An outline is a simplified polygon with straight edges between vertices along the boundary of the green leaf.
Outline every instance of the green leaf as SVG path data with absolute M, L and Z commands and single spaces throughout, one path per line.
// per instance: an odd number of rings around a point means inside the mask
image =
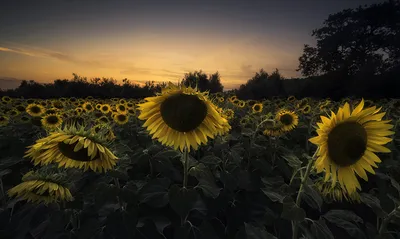
M 323 200 L 320 194 L 311 186 L 305 184 L 304 187 L 304 193 L 301 195 L 304 200 L 307 204 L 313 208 L 318 210 L 321 211 L 322 203 L 323 205 Z
M 359 228 L 358 229 L 357 223 L 363 223 L 363 220 L 353 212 L 345 210 L 331 210 L 326 213 L 323 217 L 325 219 L 339 227 L 343 228 L 349 235 L 355 238 L 366 238 L 366 237 L 363 231 Z
M 139 200 L 141 203 L 145 203 L 153 207 L 158 208 L 163 207 L 167 205 L 169 201 L 168 193 L 168 189 L 171 183 L 169 179 L 167 178 L 158 178 L 150 181 L 142 187 L 142 188 L 139 193 Z
M 395 187 L 398 192 L 400 193 L 400 184 L 392 177 L 390 177 L 390 181 L 393 187 Z
M 263 228 L 257 227 L 253 225 L 248 223 L 244 223 L 245 225 L 246 238 L 249 239 L 277 239 L 276 237 L 268 232 Z
M 119 170 L 117 170 L 112 169 L 108 171 L 107 174 L 108 175 L 114 178 L 125 180 L 129 180 L 129 177 L 127 173 Z
M 147 148 L 147 150 L 148 154 L 152 155 L 156 155 L 157 154 L 162 150 L 163 150 L 163 146 L 159 145 L 151 145 L 151 146 Z
M 1 170 L 0 173 L 0 179 L 4 176 L 12 172 L 12 170 L 10 169 L 3 169 L 5 170 Z
M 242 128 L 241 132 L 242 134 L 242 135 L 250 137 L 254 134 L 254 131 L 252 129 L 248 128 Z
M 170 189 L 168 195 L 171 208 L 180 216 L 182 221 L 185 221 L 189 214 L 191 210 L 196 210 L 202 213 L 204 213 L 207 209 L 196 190 L 192 189 L 182 188 L 177 185 L 173 185 Z
M 137 228 L 131 225 L 136 225 L 137 221 L 137 215 L 135 211 L 131 210 L 129 211 L 116 211 L 107 216 L 106 225 L 106 231 L 111 235 L 116 238 L 133 238 L 135 235 L 136 229 Z
M 387 214 L 382 208 L 380 204 L 380 200 L 374 196 L 370 194 L 366 193 L 360 193 L 360 197 L 361 201 L 372 209 L 378 217 L 382 218 L 386 216 Z
M 199 163 L 198 165 L 194 166 L 189 170 L 189 174 L 195 177 L 199 182 L 196 188 L 200 188 L 203 192 L 205 196 L 209 197 L 216 198 L 218 197 L 220 192 L 220 188 L 216 185 L 214 177 L 209 168 L 204 165 L 203 163 Z
M 159 152 L 152 157 L 155 158 L 162 160 L 160 159 L 172 159 L 177 157 L 181 157 L 182 155 L 182 153 L 176 150 L 165 150 L 167 151 L 163 151 Z
M 281 216 L 282 218 L 293 221 L 302 221 L 305 219 L 306 215 L 306 213 L 302 208 L 298 207 L 290 196 L 288 196 L 283 199 L 283 208 Z
M 153 166 L 154 171 L 159 172 L 163 175 L 162 176 L 169 178 L 174 181 L 180 181 L 182 180 L 182 176 L 178 169 L 174 167 L 174 166 L 169 158 L 155 157 L 152 158 L 151 163 Z
M 200 159 L 200 163 L 201 162 L 206 165 L 217 165 L 221 163 L 222 161 L 219 157 L 212 155 L 208 155 L 203 157 Z
M 298 159 L 298 157 L 294 155 L 291 154 L 289 155 L 282 156 L 287 162 L 290 167 L 294 170 L 296 170 L 300 168 L 302 164 L 302 161 Z
M 321 218 L 317 221 L 313 221 L 313 225 L 312 223 L 311 228 L 313 235 L 318 239 L 334 239 L 334 237 L 332 233 L 325 223 L 324 219 Z
M 265 189 L 261 189 L 266 196 L 273 202 L 278 202 L 283 203 L 283 201 L 286 196 L 276 192 L 270 191 L 269 190 L 264 188 Z

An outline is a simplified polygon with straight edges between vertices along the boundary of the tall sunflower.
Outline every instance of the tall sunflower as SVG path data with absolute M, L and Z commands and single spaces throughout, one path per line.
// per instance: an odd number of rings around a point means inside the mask
M 129 120 L 129 115 L 125 113 L 117 113 L 113 116 L 114 122 L 115 122 L 120 125 L 122 125 L 126 124 Z
M 226 133 L 230 128 L 228 121 L 217 112 L 216 107 L 208 98 L 204 93 L 197 91 L 190 87 L 179 87 L 170 83 L 167 87 L 163 89 L 161 94 L 154 97 L 144 98 L 148 102 L 138 104 L 138 108 L 141 112 L 138 118 L 146 121 L 142 127 L 146 127 L 150 134 L 164 145 L 171 146 L 182 151 L 186 147 L 189 151 L 191 146 L 196 150 L 201 143 L 206 144 L 208 140 L 207 137 L 214 138 L 216 135 Z
M 267 136 L 270 136 L 275 137 L 283 135 L 286 132 L 283 130 L 283 126 L 281 123 L 274 120 L 269 120 L 263 123 L 263 125 L 264 131 L 263 129 L 263 134 Z
M 24 157 L 31 157 L 35 165 L 47 165 L 51 163 L 57 163 L 58 167 L 73 168 L 83 168 L 86 172 L 89 168 L 96 172 L 106 171 L 113 168 L 116 164 L 118 158 L 110 151 L 106 145 L 106 141 L 102 135 L 94 134 L 91 130 L 87 130 L 83 127 L 77 128 L 73 126 L 69 126 L 57 132 L 53 132 L 47 137 L 37 140 L 35 144 L 29 147 L 29 149 Z
M 358 180 L 356 174 L 367 181 L 368 179 L 366 172 L 375 173 L 372 167 L 378 168 L 376 163 L 382 162 L 375 153 L 380 152 L 390 152 L 390 150 L 383 145 L 393 140 L 387 136 L 395 134 L 391 129 L 395 126 L 388 124 L 391 120 L 381 120 L 386 112 L 378 113 L 382 108 L 371 107 L 363 109 L 364 105 L 364 99 L 352 112 L 349 104 L 345 102 L 344 106 L 339 108 L 337 113 L 331 112 L 330 118 L 321 115 L 322 122 L 318 123 L 317 136 L 308 140 L 319 147 L 316 152 L 317 157 L 315 164 L 318 173 L 325 171 L 325 181 L 331 179 L 333 188 L 337 180 L 349 195 L 361 188 Z
M 290 131 L 295 128 L 298 124 L 298 117 L 296 113 L 295 112 L 283 109 L 280 109 L 276 114 L 276 120 L 280 122 L 282 125 L 282 130 L 286 132 L 289 131 Z
M 65 179 L 65 175 L 59 174 L 44 174 L 39 172 L 31 171 L 23 176 L 22 180 L 23 182 L 12 188 L 8 191 L 8 195 L 12 197 L 15 196 L 29 202 L 49 204 L 50 203 L 62 201 L 73 201 L 73 197 L 68 187 L 67 183 Z

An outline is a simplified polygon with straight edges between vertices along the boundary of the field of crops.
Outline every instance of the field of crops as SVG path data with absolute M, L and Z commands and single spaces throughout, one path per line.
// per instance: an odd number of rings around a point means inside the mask
M 261 101 L 241 100 L 230 93 L 211 94 L 170 85 L 158 95 L 141 100 L 116 98 L 108 99 L 85 98 L 29 99 L 2 97 L 0 103 L 0 178 L 1 183 L 0 238 L 83 238 L 169 238 L 234 239 L 304 238 L 308 239 L 339 238 L 400 238 L 400 194 L 399 133 L 396 126 L 400 115 L 400 100 L 394 99 L 375 100 L 347 98 L 340 101 L 276 97 Z

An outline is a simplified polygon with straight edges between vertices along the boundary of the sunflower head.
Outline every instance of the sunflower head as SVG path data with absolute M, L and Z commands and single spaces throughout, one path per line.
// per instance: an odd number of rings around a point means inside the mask
M 259 103 L 255 104 L 252 106 L 252 112 L 254 113 L 258 113 L 262 112 L 263 108 L 263 104 Z
M 20 112 L 15 109 L 13 109 L 7 112 L 7 113 L 10 117 L 14 117 L 20 114 Z
M 304 114 L 309 114 L 311 111 L 311 106 L 307 104 L 308 105 L 305 105 L 302 109 L 301 107 L 301 112 Z
M 84 105 L 83 103 L 81 108 L 85 110 L 85 112 L 92 112 L 94 109 L 93 105 L 91 105 L 93 104 L 89 102 L 85 102 Z
M 62 124 L 63 121 L 60 115 L 56 114 L 51 114 L 44 116 L 41 120 L 43 127 L 45 127 L 47 129 L 54 129 L 58 127 Z
M 49 114 L 55 114 L 60 111 L 56 108 L 48 108 L 50 109 L 46 109 L 44 114 L 46 115 Z
M 390 152 L 390 150 L 383 145 L 393 140 L 387 136 L 395 134 L 391 130 L 393 127 L 388 120 L 382 120 L 385 112 L 379 113 L 381 108 L 377 109 L 375 106 L 364 109 L 364 100 L 352 111 L 349 104 L 345 103 L 343 107 L 340 107 L 337 113 L 331 112 L 330 118 L 321 115 L 322 122 L 318 123 L 317 134 L 319 135 L 308 140 L 318 146 L 316 153 L 317 158 L 315 165 L 317 172 L 325 171 L 325 181 L 331 179 L 333 187 L 338 180 L 343 190 L 350 194 L 361 188 L 355 173 L 366 181 L 368 178 L 366 172 L 375 173 L 372 167 L 377 167 L 377 163 L 382 162 L 375 153 L 377 152 Z
M 125 113 L 116 113 L 113 117 L 114 120 L 117 124 L 122 125 L 126 124 L 129 120 L 129 115 Z
M 280 122 L 282 125 L 282 130 L 288 132 L 286 131 L 290 131 L 295 128 L 298 124 L 298 117 L 296 113 L 295 112 L 283 109 L 280 109 L 276 114 L 276 120 Z
M 286 99 L 290 102 L 292 102 L 296 100 L 295 96 L 290 96 Z
M 234 114 L 235 114 L 233 110 L 231 109 L 226 109 L 222 111 L 222 115 L 227 119 L 229 120 L 234 118 Z
M 125 113 L 127 112 L 127 108 L 125 104 L 117 104 L 115 107 L 118 113 Z
M 230 128 L 226 119 L 217 112 L 217 107 L 210 101 L 206 95 L 189 87 L 179 87 L 170 83 L 167 87 L 163 89 L 160 95 L 153 97 L 149 97 L 144 100 L 148 101 L 138 105 L 138 108 L 141 112 L 138 118 L 146 121 L 143 126 L 147 128 L 150 133 L 162 143 L 168 146 L 172 146 L 176 149 L 180 148 L 182 150 L 186 147 L 189 151 L 191 146 L 196 150 L 200 144 L 208 141 L 207 137 L 213 138 L 217 135 L 227 132 Z
M 3 102 L 9 103 L 13 100 L 8 96 L 3 96 L 1 99 Z
M 4 115 L 0 115 L 0 126 L 4 126 L 8 124 L 9 122 L 9 118 Z
M 29 202 L 38 203 L 42 203 L 46 204 L 58 202 L 63 201 L 73 201 L 74 199 L 68 187 L 69 186 L 66 179 L 67 175 L 64 173 L 53 173 L 47 172 L 41 169 L 40 171 L 31 171 L 25 174 L 22 178 L 23 182 L 12 188 L 8 191 L 8 195 L 12 197 L 15 196 Z
M 100 111 L 104 114 L 106 114 L 110 112 L 111 110 L 111 106 L 108 104 L 104 104 L 100 107 Z
M 30 115 L 34 117 L 40 116 L 45 113 L 45 108 L 41 105 L 40 104 L 36 104 L 32 103 L 33 104 L 29 104 L 26 108 L 26 112 Z
M 78 128 L 70 126 L 59 130 L 58 132 L 53 132 L 47 137 L 37 140 L 35 144 L 29 147 L 29 149 L 24 157 L 31 157 L 35 165 L 47 165 L 53 163 L 58 165 L 58 167 L 73 168 L 80 168 L 86 171 L 90 169 L 96 172 L 102 172 L 111 169 L 115 166 L 118 159 L 110 150 L 107 145 L 106 135 L 96 134 L 82 126 Z
M 267 136 L 276 137 L 283 135 L 286 132 L 283 130 L 283 126 L 280 122 L 273 119 L 271 119 L 265 121 L 262 126 L 263 126 L 263 134 Z
M 26 111 L 26 107 L 24 105 L 20 104 L 21 105 L 17 105 L 15 108 L 17 111 L 21 113 Z

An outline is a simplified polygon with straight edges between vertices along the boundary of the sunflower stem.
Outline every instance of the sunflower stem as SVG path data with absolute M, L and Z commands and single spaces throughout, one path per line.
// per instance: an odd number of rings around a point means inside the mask
M 187 188 L 188 178 L 189 159 L 188 151 L 187 147 L 184 148 L 183 157 L 183 171 L 184 175 L 183 182 L 183 188 Z
M 309 175 L 311 171 L 314 160 L 313 161 L 314 157 L 311 157 L 313 158 L 309 160 L 305 173 L 302 176 L 301 184 L 297 195 L 296 202 L 296 206 L 300 207 L 301 200 L 301 196 L 303 191 Z M 292 235 L 292 239 L 297 239 L 298 229 L 298 223 L 293 221 L 292 224 L 292 230 L 293 234 Z M 314 155 L 315 157 L 315 154 Z
M 385 217 L 379 229 L 379 235 L 380 235 L 384 234 L 387 230 L 387 225 L 392 217 L 394 215 L 398 212 L 396 211 L 400 211 L 400 206 L 397 207 Z

